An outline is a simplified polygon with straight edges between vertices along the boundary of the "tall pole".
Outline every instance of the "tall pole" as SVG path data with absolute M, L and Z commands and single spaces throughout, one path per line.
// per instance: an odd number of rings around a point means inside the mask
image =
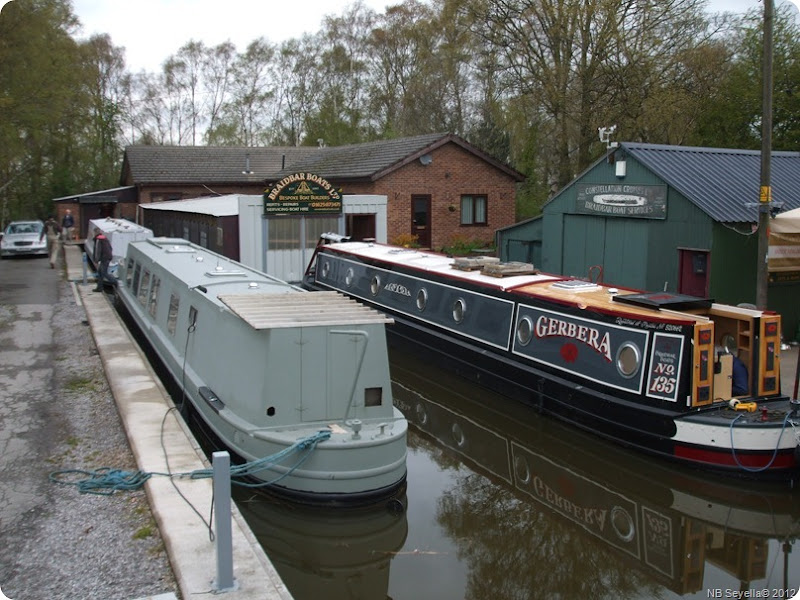
M 760 191 L 760 196 L 758 206 L 758 258 L 756 288 L 756 304 L 759 309 L 767 309 L 769 224 L 771 200 L 771 147 L 772 139 L 773 33 L 774 0 L 764 0 L 763 46 L 762 133 Z

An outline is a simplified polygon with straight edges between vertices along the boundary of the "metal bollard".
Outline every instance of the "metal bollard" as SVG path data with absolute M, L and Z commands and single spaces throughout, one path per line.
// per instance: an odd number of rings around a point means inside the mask
M 213 586 L 217 592 L 224 592 L 236 589 L 233 573 L 231 507 L 230 458 L 229 452 L 224 451 L 212 453 L 213 477 L 213 486 L 215 510 L 215 526 L 217 557 L 217 578 Z

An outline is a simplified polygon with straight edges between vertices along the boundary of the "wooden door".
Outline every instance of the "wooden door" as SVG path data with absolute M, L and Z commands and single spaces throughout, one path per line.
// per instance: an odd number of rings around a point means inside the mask
M 707 298 L 709 291 L 709 270 L 710 264 L 708 251 L 703 250 L 683 249 L 679 249 L 679 274 L 678 291 L 679 293 L 702 298 Z
M 411 234 L 417 236 L 420 247 L 425 248 L 430 248 L 431 237 L 430 222 L 431 199 L 430 195 L 413 195 L 411 198 Z

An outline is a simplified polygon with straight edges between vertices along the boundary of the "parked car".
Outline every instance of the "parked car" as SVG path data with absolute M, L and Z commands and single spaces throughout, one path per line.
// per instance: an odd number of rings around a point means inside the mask
M 4 258 L 12 256 L 29 255 L 48 256 L 47 240 L 44 234 L 44 223 L 40 220 L 32 221 L 12 221 L 6 228 L 0 241 L 0 257 Z

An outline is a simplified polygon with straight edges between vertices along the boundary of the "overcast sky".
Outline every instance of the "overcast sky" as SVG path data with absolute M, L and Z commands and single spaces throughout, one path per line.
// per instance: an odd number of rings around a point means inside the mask
M 129 2 L 118 0 L 72 0 L 74 11 L 84 26 L 79 38 L 88 39 L 92 34 L 109 33 L 114 45 L 125 47 L 127 68 L 134 73 L 142 70 L 158 72 L 165 59 L 190 40 L 201 40 L 209 47 L 230 40 L 241 53 L 250 42 L 262 36 L 274 43 L 319 31 L 324 15 L 341 15 L 346 7 L 352 6 L 355 0 L 136 0 Z M 763 6 L 759 0 L 710 0 L 708 6 L 712 12 L 742 12 Z M 377 12 L 383 12 L 388 5 L 398 4 L 400 0 L 363 0 L 364 4 Z M 800 0 L 776 0 L 776 4 L 788 1 L 800 3 Z M 8 0 L 0 0 L 0 6 L 5 5 Z
M 74 10 L 84 26 L 83 34 L 87 38 L 96 33 L 109 33 L 114 45 L 126 47 L 126 63 L 130 71 L 159 71 L 163 61 L 191 39 L 202 40 L 208 47 L 230 40 L 242 53 L 250 42 L 262 36 L 274 43 L 301 36 L 304 32 L 313 33 L 320 29 L 322 18 L 326 15 L 341 15 L 346 7 L 352 6 L 355 0 L 136 0 L 130 3 L 117 0 L 73 0 Z M 710 0 L 710 10 L 742 12 L 754 7 L 762 6 L 759 0 Z M 363 0 L 365 5 L 377 12 L 383 12 L 388 5 L 398 4 L 399 0 Z

